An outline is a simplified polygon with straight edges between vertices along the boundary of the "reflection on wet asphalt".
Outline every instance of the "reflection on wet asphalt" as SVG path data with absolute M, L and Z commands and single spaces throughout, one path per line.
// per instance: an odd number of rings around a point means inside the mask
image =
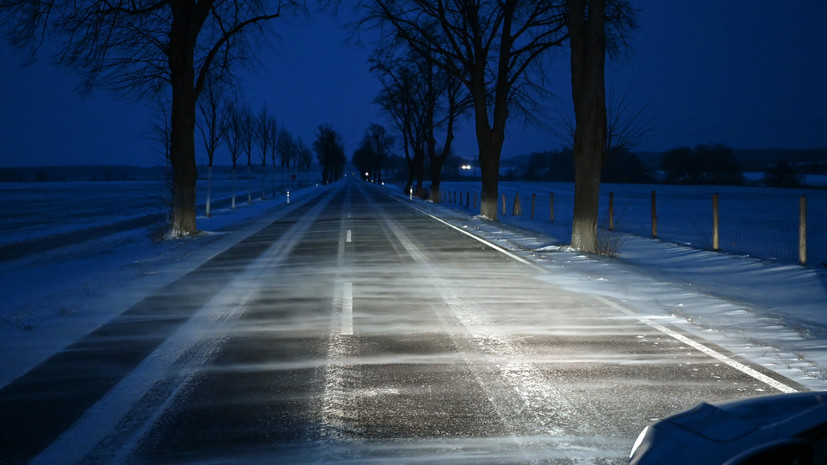
M 555 286 L 552 270 L 538 279 L 538 270 L 515 261 L 393 199 L 372 185 L 349 180 L 323 189 L 302 204 L 295 204 L 274 222 L 143 301 L 0 391 L 0 463 L 173 463 L 505 463 L 624 463 L 635 436 L 648 422 L 703 400 L 714 401 L 771 391 L 766 386 L 592 298 Z

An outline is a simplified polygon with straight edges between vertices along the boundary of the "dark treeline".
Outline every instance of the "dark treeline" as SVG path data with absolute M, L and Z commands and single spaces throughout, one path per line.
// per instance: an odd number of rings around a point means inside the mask
M 766 156 L 759 162 L 749 159 L 745 162 L 742 158 L 742 151 L 738 151 L 721 144 L 713 145 L 699 145 L 693 148 L 681 147 L 657 154 L 647 153 L 642 157 L 622 147 L 604 155 L 601 181 L 609 183 L 654 183 L 700 185 L 747 185 L 744 166 L 748 167 L 750 172 L 764 173 L 760 180 L 753 183 L 776 187 L 796 187 L 804 185 L 804 174 L 822 174 L 827 172 L 827 155 L 822 161 L 800 160 L 794 156 L 797 152 L 776 151 L 777 156 Z M 535 153 L 514 159 L 503 177 L 510 180 L 565 182 L 574 182 L 574 164 L 572 151 L 568 148 Z
M 165 178 L 167 171 L 165 167 L 143 167 L 119 165 L 103 166 L 48 166 L 26 167 L 0 167 L 0 182 L 41 182 L 64 181 L 122 181 L 145 180 L 160 180 Z

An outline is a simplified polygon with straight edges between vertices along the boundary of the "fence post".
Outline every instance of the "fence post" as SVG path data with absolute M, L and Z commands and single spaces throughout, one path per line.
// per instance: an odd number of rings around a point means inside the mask
M 807 230 L 806 226 L 807 206 L 807 198 L 805 194 L 800 197 L 800 209 L 799 232 L 799 261 L 801 265 L 807 265 Z
M 712 244 L 713 250 L 717 251 L 720 249 L 719 238 L 719 194 L 716 193 L 712 195 L 713 219 L 713 231 Z
M 535 207 L 536 197 L 536 193 L 532 193 L 531 206 L 531 213 L 530 218 L 533 219 L 534 219 L 535 213 Z
M 470 193 L 468 192 L 466 192 L 466 203 L 465 207 L 466 209 L 470 208 Z
M 473 198 L 474 200 L 473 207 L 475 211 L 477 208 L 477 193 L 475 190 L 474 195 L 474 197 Z
M 658 233 L 657 228 L 657 224 L 656 201 L 656 191 L 652 190 L 651 193 L 651 212 L 652 234 L 652 238 L 657 238 Z
M 554 193 L 550 191 L 550 223 L 554 223 Z
M 610 231 L 614 231 L 614 193 L 610 191 L 609 196 L 609 229 Z
M 513 206 L 512 215 L 513 216 L 521 216 L 522 213 L 521 208 L 521 204 L 519 198 L 519 193 L 515 193 L 515 197 Z
M 502 194 L 502 214 L 505 215 L 506 213 L 506 198 L 505 194 Z
M 457 204 L 457 200 L 456 191 L 453 191 L 453 202 L 451 203 L 456 204 Z

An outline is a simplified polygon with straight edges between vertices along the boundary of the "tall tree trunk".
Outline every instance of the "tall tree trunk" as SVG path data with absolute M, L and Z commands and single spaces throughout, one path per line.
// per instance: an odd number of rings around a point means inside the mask
M 404 189 L 404 195 L 412 195 L 412 190 L 411 192 L 412 187 L 414 174 L 413 173 L 413 161 L 410 156 L 409 139 L 407 125 L 407 120 L 404 124 L 404 129 L 402 130 L 403 138 L 403 147 L 405 158 L 406 164 L 408 168 L 408 174 L 406 183 Z
M 232 192 L 231 207 L 233 210 L 236 209 L 236 168 L 237 167 L 233 166 L 232 173 Z
M 276 177 L 276 169 L 275 160 L 273 160 L 271 171 L 272 171 L 272 185 L 273 199 L 277 198 Z
M 440 203 L 440 197 L 441 173 L 444 161 L 435 157 L 435 158 L 431 160 L 431 174 L 430 195 L 430 199 L 435 203 Z
M 248 196 L 248 204 L 252 204 L 252 189 L 253 191 L 252 183 L 253 179 L 251 175 L 251 166 L 249 162 L 248 161 L 247 170 L 247 176 L 248 180 L 247 184 Z
M 206 217 L 211 217 L 211 190 L 212 168 L 211 162 L 208 169 L 208 179 L 206 199 L 206 209 L 205 213 Z
M 479 152 L 478 156 L 481 176 L 481 195 L 480 214 L 484 217 L 495 222 L 498 218 L 498 188 L 500 159 L 504 141 L 505 123 L 507 116 L 507 99 L 508 89 L 506 85 L 507 79 L 499 75 L 496 86 L 493 113 L 493 127 L 490 123 L 488 111 L 488 91 L 485 81 L 484 69 L 480 69 L 477 76 L 472 79 L 472 85 L 469 89 L 474 103 L 475 128 Z M 503 47 L 509 46 L 501 42 Z
M 266 200 L 266 165 L 262 164 L 261 176 L 262 180 L 261 197 L 262 200 Z
M 413 195 L 413 183 L 415 175 L 415 163 L 413 159 L 407 158 L 406 160 L 408 168 L 408 173 L 404 195 Z
M 496 222 L 498 216 L 498 195 L 499 165 L 501 152 L 502 142 L 498 145 L 492 142 L 485 144 L 479 144 L 479 161 L 481 176 L 481 199 L 480 214 L 484 217 Z
M 431 198 L 434 203 L 439 203 L 441 199 L 440 190 L 442 169 L 444 164 L 451 152 L 451 148 L 454 136 L 453 130 L 455 118 L 454 114 L 455 110 L 455 103 L 453 98 L 450 97 L 448 122 L 447 123 L 445 142 L 439 156 L 435 152 L 435 148 L 432 144 L 431 160 Z M 434 139 L 432 134 L 432 141 Z
M 184 236 L 196 233 L 196 203 L 195 190 L 197 175 L 194 134 L 196 121 L 196 103 L 197 97 L 194 87 L 194 62 L 193 55 L 194 45 L 189 34 L 189 24 L 191 16 L 179 14 L 174 14 L 169 47 L 170 76 L 172 91 L 172 101 L 170 141 L 170 161 L 173 172 L 173 205 L 171 231 L 172 236 Z
M 414 163 L 416 182 L 416 187 L 414 193 L 414 195 L 421 198 L 423 194 L 424 165 L 425 156 L 424 151 L 415 151 Z
M 574 160 L 575 168 L 575 194 L 571 244 L 573 248 L 585 252 L 594 253 L 598 251 L 597 234 L 597 223 L 599 207 L 599 194 L 602 159 L 606 138 L 606 117 L 604 73 L 605 61 L 605 0 L 569 0 L 569 15 L 567 19 L 571 46 L 572 90 L 575 113 Z

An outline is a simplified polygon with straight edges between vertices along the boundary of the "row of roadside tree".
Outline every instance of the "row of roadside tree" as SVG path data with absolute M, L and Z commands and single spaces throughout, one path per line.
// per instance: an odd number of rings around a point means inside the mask
M 437 195 L 440 168 L 451 149 L 454 121 L 467 111 L 474 123 L 482 185 L 481 215 L 496 221 L 500 162 L 508 117 L 516 113 L 533 115 L 535 90 L 544 86 L 543 66 L 553 49 L 562 50 L 570 63 L 574 113 L 573 146 L 576 190 L 571 245 L 589 253 L 597 250 L 597 222 L 601 165 L 608 141 L 604 71 L 606 57 L 628 46 L 628 34 L 634 25 L 635 11 L 628 0 L 503 0 L 499 1 L 361 0 L 355 3 L 362 16 L 361 26 L 381 30 L 374 66 L 388 93 L 378 99 L 402 134 L 406 160 L 412 168 L 407 189 L 421 189 L 422 159 L 429 156 L 433 189 Z M 81 72 L 86 88 L 107 87 L 128 96 L 162 101 L 168 135 L 164 140 L 171 167 L 172 209 L 170 235 L 183 236 L 197 232 L 195 186 L 198 177 L 195 144 L 197 106 L 213 82 L 232 82 L 232 66 L 255 55 L 255 47 L 269 32 L 266 26 L 275 18 L 305 10 L 308 4 L 299 0 L 264 1 L 208 0 L 195 2 L 180 0 L 114 1 L 72 0 L 0 0 L 0 22 L 11 44 L 35 53 L 45 41 L 59 40 L 57 61 Z M 322 162 L 324 183 L 337 178 L 335 167 L 343 155 L 333 129 L 322 125 L 315 149 Z M 242 153 L 250 153 L 255 142 L 226 140 L 239 146 Z M 397 99 L 413 78 L 418 84 L 414 93 Z M 260 139 L 258 146 L 264 159 L 273 140 Z M 414 98 L 421 115 L 405 107 Z M 272 138 L 272 129 L 258 131 L 261 138 Z M 324 0 L 320 4 L 338 4 L 335 0 Z

